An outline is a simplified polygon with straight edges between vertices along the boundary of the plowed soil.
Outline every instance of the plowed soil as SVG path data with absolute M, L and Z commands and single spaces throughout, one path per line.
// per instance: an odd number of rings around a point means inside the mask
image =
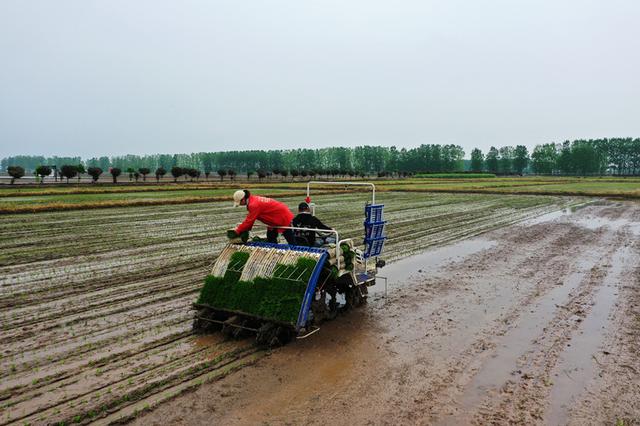
M 446 245 L 395 262 L 380 272 L 390 279 L 387 298 L 379 283 L 366 307 L 325 324 L 319 333 L 277 350 L 237 372 L 183 394 L 137 417 L 135 424 L 340 424 L 638 424 L 640 415 L 640 205 L 629 202 L 591 204 L 574 212 L 553 213 Z M 409 246 L 416 244 L 410 235 L 405 237 Z

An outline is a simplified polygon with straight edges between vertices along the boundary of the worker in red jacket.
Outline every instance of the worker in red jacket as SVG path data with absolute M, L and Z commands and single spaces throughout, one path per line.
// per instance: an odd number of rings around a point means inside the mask
M 292 229 L 282 229 L 277 227 L 281 226 L 290 227 L 294 216 L 287 206 L 283 203 L 266 197 L 251 195 L 248 190 L 239 190 L 234 193 L 234 207 L 246 205 L 248 213 L 244 221 L 235 230 L 238 235 L 251 229 L 256 219 L 264 223 L 268 226 L 267 235 L 267 241 L 271 243 L 277 243 L 279 233 L 283 234 L 289 244 L 294 244 L 294 235 Z

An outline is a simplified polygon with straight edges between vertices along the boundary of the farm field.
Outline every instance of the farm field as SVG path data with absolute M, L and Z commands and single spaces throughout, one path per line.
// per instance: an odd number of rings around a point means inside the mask
M 45 195 L 49 196 L 75 194 L 111 194 L 144 192 L 210 190 L 222 188 L 234 188 L 239 185 L 250 187 L 293 189 L 304 188 L 303 182 L 285 182 L 278 180 L 259 182 L 254 178 L 252 181 L 232 181 L 200 180 L 196 182 L 187 182 L 183 181 L 175 182 L 171 181 L 159 183 L 128 182 L 115 184 L 109 183 L 88 184 L 72 182 L 68 184 L 51 182 L 40 185 L 6 185 L 0 186 L 0 197 L 40 196 Z
M 218 335 L 197 337 L 191 333 L 191 306 L 215 257 L 226 241 L 225 230 L 242 220 L 245 212 L 225 202 L 103 209 L 3 216 L 0 226 L 0 313 L 2 328 L 0 362 L 0 424 L 75 423 L 93 421 L 99 424 L 129 419 L 206 382 L 214 381 L 260 360 L 269 353 L 257 349 L 248 341 L 225 341 Z M 390 239 L 385 250 L 387 260 L 398 260 L 431 247 L 442 246 L 547 213 L 578 208 L 590 200 L 578 197 L 556 197 L 384 192 L 378 196 L 385 205 Z M 315 197 L 321 218 L 350 238 L 362 235 L 362 207 L 367 194 L 329 194 Z M 302 197 L 283 198 L 293 208 Z
M 571 195 L 620 197 L 625 198 L 640 198 L 640 178 L 617 179 L 613 178 L 567 178 L 563 177 L 551 178 L 545 177 L 521 178 L 515 177 L 513 178 L 469 179 L 448 180 L 444 179 L 418 179 L 404 180 L 396 183 L 392 182 L 385 182 L 381 187 L 387 189 L 444 192 L 496 193 L 515 194 L 546 195 Z
M 380 271 L 389 278 L 389 298 L 383 300 L 380 287 L 366 308 L 357 310 L 323 326 L 317 336 L 288 345 L 256 364 L 176 398 L 137 418 L 133 425 L 252 424 L 309 424 L 314 425 L 395 424 L 635 425 L 640 418 L 640 244 L 640 205 L 635 202 L 597 202 L 578 208 L 547 214 L 402 259 Z
M 231 194 L 237 187 L 246 187 L 257 193 L 276 195 L 288 193 L 299 194 L 306 189 L 306 181 L 283 181 L 278 178 L 261 182 L 254 181 L 250 182 L 212 181 L 207 182 L 151 184 L 99 185 L 78 185 L 6 186 L 0 188 L 0 213 L 28 213 L 44 211 L 69 210 L 109 207 L 135 207 L 168 203 L 196 203 L 226 199 L 230 199 Z M 614 178 L 610 177 L 596 178 L 536 177 L 509 177 L 503 178 L 460 179 L 430 178 L 382 179 L 375 181 L 378 191 L 398 191 L 461 193 L 475 193 L 614 197 L 635 199 L 640 198 L 640 178 Z M 326 186 L 324 190 L 335 191 L 340 187 Z
M 9 213 L 14 211 L 27 212 L 36 212 L 41 209 L 63 210 L 67 208 L 74 209 L 83 209 L 107 207 L 119 207 L 166 204 L 172 203 L 177 204 L 193 203 L 211 201 L 219 201 L 223 199 L 229 199 L 233 189 L 223 188 L 213 188 L 211 189 L 192 189 L 122 192 L 91 194 L 73 194 L 37 195 L 27 195 L 4 197 L 0 197 L 0 210 Z M 260 194 L 268 194 L 274 196 L 286 193 L 293 193 L 302 194 L 301 190 L 258 188 L 253 193 Z

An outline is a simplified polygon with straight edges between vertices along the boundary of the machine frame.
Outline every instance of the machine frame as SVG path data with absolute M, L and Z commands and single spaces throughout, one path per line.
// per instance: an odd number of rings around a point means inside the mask
M 282 344 L 291 334 L 285 329 L 289 326 L 299 340 L 319 331 L 318 323 L 325 319 L 334 319 L 341 305 L 346 308 L 355 307 L 366 302 L 369 287 L 375 285 L 378 268 L 384 265 L 384 261 L 379 259 L 379 254 L 369 257 L 364 254 L 366 250 L 360 250 L 353 238 L 340 239 L 339 231 L 288 226 L 275 229 L 290 229 L 294 231 L 312 231 L 333 234 L 336 240 L 335 247 L 335 265 L 337 276 L 321 272 L 333 247 L 311 247 L 273 243 L 251 242 L 245 244 L 251 246 L 300 251 L 312 251 L 316 253 L 324 253 L 307 286 L 295 326 L 273 321 L 266 318 L 252 317 L 240 312 L 236 312 L 198 304 L 194 304 L 195 309 L 213 309 L 213 313 L 205 316 L 196 313 L 194 327 L 198 321 L 202 322 L 222 325 L 222 330 L 237 337 L 244 330 L 257 332 L 257 342 L 273 345 L 274 340 Z M 311 185 L 367 186 L 371 188 L 371 202 L 365 204 L 365 208 L 375 205 L 375 184 L 368 182 L 309 181 L 307 185 L 307 196 L 305 201 L 310 204 L 311 214 L 315 215 L 316 204 L 311 202 Z M 341 264 L 342 244 L 347 244 L 355 254 L 352 264 L 353 268 L 348 270 Z M 337 294 L 343 295 L 346 303 L 339 305 Z M 367 243 L 366 231 L 363 246 Z

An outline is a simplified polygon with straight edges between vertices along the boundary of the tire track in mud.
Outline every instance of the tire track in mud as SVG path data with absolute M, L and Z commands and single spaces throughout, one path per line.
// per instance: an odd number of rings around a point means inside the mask
M 498 245 L 447 266 L 442 273 L 423 278 L 420 291 L 411 287 L 397 290 L 390 300 L 387 309 L 398 306 L 402 312 L 395 321 L 398 332 L 392 334 L 393 349 L 405 362 L 398 368 L 406 377 L 397 377 L 393 382 L 404 383 L 394 393 L 399 396 L 388 403 L 396 409 L 394 416 L 405 422 L 418 422 L 422 418 L 428 418 L 430 422 L 443 421 L 452 424 L 469 422 L 467 416 L 450 421 L 448 416 L 455 414 L 442 407 L 455 406 L 473 373 L 497 346 L 495 336 L 505 335 L 528 307 L 553 288 L 567 270 L 571 270 L 582 249 L 595 246 L 597 236 L 571 228 L 558 232 L 548 232 L 548 226 L 537 226 L 529 229 L 509 230 L 516 235 L 519 231 L 532 244 L 527 250 L 513 251 L 513 245 Z M 414 348 L 424 344 L 424 329 L 408 330 L 401 324 L 411 324 L 415 315 L 415 322 L 429 324 L 427 335 L 431 352 L 418 359 L 412 354 Z M 429 399 L 420 397 L 418 402 L 403 398 L 408 394 L 430 395 Z M 571 243 L 577 239 L 584 245 L 579 249 Z M 428 301 L 438 295 L 437 305 L 431 305 Z M 431 371 L 431 365 L 441 365 L 437 372 Z M 547 264 L 549 268 L 540 269 L 538 264 Z M 392 418 L 385 417 L 385 421 L 394 422 Z M 425 384 L 414 388 L 416 382 Z M 547 250 L 555 246 L 558 250 Z M 427 311 L 423 306 L 430 305 Z
M 611 312 L 616 305 L 620 288 L 623 282 L 634 282 L 633 275 L 627 272 L 633 270 L 632 265 L 637 265 L 638 259 L 627 246 L 615 250 L 609 265 L 609 269 L 601 284 L 596 289 L 585 318 L 580 323 L 577 330 L 571 335 L 571 343 L 567 344 L 549 374 L 549 383 L 553 384 L 551 391 L 548 395 L 549 404 L 544 416 L 545 422 L 551 424 L 567 424 L 572 406 L 581 395 L 589 381 L 593 380 L 596 376 L 595 368 L 599 362 L 600 353 L 607 354 L 604 344 L 605 333 L 609 328 L 609 317 Z
M 222 202 L 199 205 L 168 206 L 121 211 L 74 213 L 44 213 L 32 216 L 6 216 L 0 226 L 0 244 L 4 253 L 0 257 L 0 314 L 3 330 L 0 357 L 0 424 L 22 423 L 85 422 L 97 420 L 109 422 L 132 416 L 180 393 L 255 361 L 265 354 L 244 342 L 217 342 L 190 335 L 190 306 L 215 255 L 224 244 L 224 230 L 234 225 L 242 215 Z M 387 204 L 387 220 L 391 222 L 387 252 L 401 257 L 423 248 L 473 235 L 574 203 L 578 200 L 555 197 L 513 197 L 507 202 L 495 196 L 474 196 L 385 193 L 380 196 Z M 345 206 L 354 204 L 353 196 L 328 195 L 321 198 L 323 220 L 352 237 L 361 237 L 362 218 L 344 216 Z M 519 199 L 527 200 L 525 205 L 513 207 L 508 203 Z M 412 236 L 430 236 L 429 244 L 415 240 Z M 26 235 L 28 243 L 19 241 Z
M 570 340 L 572 335 L 588 314 L 587 309 L 592 302 L 596 292 L 596 283 L 604 278 L 602 267 L 610 258 L 612 254 L 608 253 L 606 258 L 593 267 L 589 275 L 579 285 L 567 301 L 559 307 L 555 316 L 548 322 L 543 334 L 533 340 L 531 349 L 517 360 L 518 370 L 511 372 L 512 376 L 499 390 L 499 394 L 482 404 L 474 420 L 477 424 L 496 423 L 510 423 L 531 424 L 543 422 L 546 402 L 552 387 L 551 371 L 557 362 L 560 354 Z
M 561 398 L 549 399 L 552 392 L 556 392 L 553 373 L 557 368 L 558 361 L 567 351 L 581 326 L 591 318 L 593 305 L 608 312 L 612 304 L 600 308 L 596 301 L 603 288 L 619 280 L 620 256 L 630 238 L 625 232 L 606 232 L 600 228 L 589 232 L 598 233 L 601 242 L 597 248 L 583 240 L 573 241 L 573 245 L 581 248 L 581 252 L 575 254 L 580 263 L 578 270 L 564 278 L 564 282 L 554 282 L 550 284 L 564 286 L 553 288 L 521 306 L 529 308 L 509 321 L 517 320 L 519 324 L 503 333 L 504 337 L 495 343 L 501 346 L 492 345 L 491 357 L 481 357 L 470 364 L 462 376 L 473 377 L 474 380 L 460 379 L 458 388 L 465 390 L 458 409 L 460 413 L 449 422 L 468 421 L 473 411 L 477 410 L 472 422 L 479 424 L 541 424 L 549 419 L 554 424 L 566 422 L 566 414 L 560 406 L 581 393 L 583 388 L 575 384 Z M 596 349 L 592 340 L 588 346 L 583 345 L 580 357 L 590 357 Z M 561 266 L 542 262 L 551 271 L 562 271 Z M 567 226 L 569 232 L 564 232 L 571 237 L 577 236 L 575 227 Z M 545 414 L 550 400 L 552 414 Z M 603 253 L 602 246 L 608 247 Z
M 636 242 L 631 249 L 635 257 L 635 266 L 631 268 L 617 288 L 620 291 L 615 303 L 617 308 L 610 319 L 609 333 L 594 358 L 589 372 L 591 376 L 583 380 L 586 384 L 586 389 L 583 394 L 572 400 L 571 406 L 568 410 L 569 425 L 595 424 L 634 424 L 640 416 L 640 411 L 637 400 L 640 393 L 640 324 L 640 269 L 637 265 L 640 257 L 640 248 Z

